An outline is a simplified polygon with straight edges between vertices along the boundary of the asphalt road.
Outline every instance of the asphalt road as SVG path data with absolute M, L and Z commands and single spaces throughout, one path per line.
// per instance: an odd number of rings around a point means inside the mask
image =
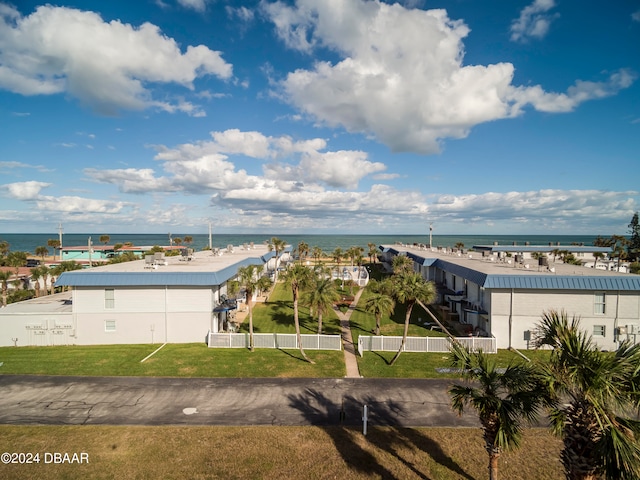
M 451 411 L 447 390 L 450 380 L 422 379 L 370 379 L 360 378 L 326 379 L 227 379 L 120 377 L 87 377 L 0 375 L 0 424 L 97 425 L 275 425 L 362 425 L 363 406 L 368 405 L 368 424 L 411 427 L 424 426 L 478 426 L 477 418 L 471 413 L 460 417 Z

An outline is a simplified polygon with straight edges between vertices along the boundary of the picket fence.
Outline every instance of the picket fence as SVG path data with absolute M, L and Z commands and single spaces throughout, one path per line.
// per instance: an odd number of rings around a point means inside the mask
M 403 351 L 408 352 L 440 352 L 444 353 L 449 352 L 452 341 L 449 337 L 407 337 Z M 361 357 L 365 351 L 398 351 L 402 342 L 402 336 L 360 336 L 358 340 L 358 351 Z M 497 353 L 496 341 L 495 337 L 456 337 L 455 340 L 472 351 L 476 351 L 481 350 L 486 353 Z
M 299 349 L 296 334 L 272 333 L 254 333 L 254 348 L 260 348 L 283 349 Z M 207 335 L 207 343 L 210 348 L 249 348 L 249 333 L 215 333 L 209 332 Z M 302 347 L 307 350 L 342 350 L 342 341 L 340 335 L 301 334 L 301 339 Z

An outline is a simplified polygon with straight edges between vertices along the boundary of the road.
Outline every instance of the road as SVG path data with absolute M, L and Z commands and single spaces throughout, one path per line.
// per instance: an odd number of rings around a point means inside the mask
M 0 424 L 59 425 L 227 425 L 235 426 L 254 425 L 294 426 L 307 425 L 361 425 L 363 406 L 368 405 L 369 425 L 384 425 L 410 427 L 427 426 L 478 426 L 477 418 L 471 413 L 460 417 L 452 412 L 447 391 L 450 381 L 434 379 L 375 379 L 365 378 L 315 379 L 248 379 L 121 377 L 88 377 L 0 375 Z

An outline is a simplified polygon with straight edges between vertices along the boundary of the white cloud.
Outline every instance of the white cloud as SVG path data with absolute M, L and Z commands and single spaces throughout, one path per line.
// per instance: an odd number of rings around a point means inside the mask
M 180 111 L 196 115 L 201 114 L 201 110 L 187 102 L 168 103 L 155 100 L 146 85 L 150 83 L 175 83 L 192 90 L 195 78 L 205 75 L 213 75 L 225 80 L 231 78 L 232 66 L 224 61 L 220 53 L 203 46 L 188 46 L 184 54 L 174 40 L 163 35 L 155 25 L 145 23 L 137 27 L 116 20 L 106 23 L 97 13 L 47 5 L 38 7 L 34 13 L 26 17 L 6 14 L 0 17 L 0 88 L 24 95 L 67 93 L 101 114 L 112 114 L 122 109 L 138 110 L 155 107 L 168 111 Z
M 101 170 L 90 168 L 83 171 L 90 179 L 100 183 L 117 184 L 120 190 L 125 193 L 140 193 L 177 190 L 167 178 L 155 178 L 153 169 L 136 169 L 132 168 L 109 170 Z
M 505 62 L 489 65 L 463 65 L 464 49 L 463 40 L 470 30 L 462 21 L 451 20 L 444 10 L 409 10 L 398 4 L 389 5 L 378 0 L 366 1 L 332 2 L 328 0 L 297 0 L 292 7 L 279 2 L 262 4 L 262 9 L 275 25 L 277 34 L 288 47 L 307 53 L 320 46 L 334 51 L 343 59 L 336 63 L 318 62 L 310 69 L 299 69 L 289 73 L 279 84 L 277 95 L 309 116 L 331 127 L 343 126 L 347 131 L 372 135 L 395 151 L 410 151 L 426 154 L 438 153 L 445 138 L 465 138 L 476 124 L 520 115 L 527 104 L 544 111 L 569 111 L 584 101 L 612 94 L 629 85 L 634 78 L 624 70 L 614 73 L 607 82 L 578 82 L 565 93 L 547 93 L 540 86 L 530 87 L 513 86 L 514 65 Z
M 2 185 L 1 188 L 7 191 L 9 196 L 18 200 L 32 200 L 37 199 L 42 189 L 50 186 L 52 184 L 48 183 L 35 181 L 29 181 L 25 182 L 19 182 Z
M 567 93 L 553 93 L 545 92 L 541 86 L 525 87 L 513 87 L 506 97 L 513 102 L 513 114 L 517 114 L 524 105 L 531 104 L 537 111 L 552 112 L 568 112 L 573 110 L 583 102 L 590 100 L 603 98 L 614 95 L 621 90 L 630 87 L 637 77 L 633 72 L 624 69 L 611 74 L 607 82 L 576 81 L 574 85 L 568 88 Z
M 210 0 L 178 0 L 178 4 L 185 8 L 192 9 L 199 12 L 203 12 L 205 11 Z
M 244 22 L 250 22 L 254 19 L 255 15 L 254 11 L 247 8 L 243 6 L 242 7 L 234 8 L 230 6 L 226 6 L 225 8 L 228 16 L 233 18 L 234 16 Z
M 366 176 L 391 179 L 398 175 L 384 173 L 386 165 L 368 160 L 366 153 L 358 151 L 326 151 L 327 143 L 322 138 L 294 141 L 289 137 L 269 137 L 255 131 L 229 130 L 211 133 L 212 141 L 178 145 L 174 148 L 157 147 L 158 171 L 150 169 L 85 170 L 86 177 L 94 181 L 117 185 L 121 192 L 138 194 L 171 193 L 171 201 L 158 203 L 157 211 L 168 209 L 164 217 L 156 216 L 151 224 L 190 225 L 194 220 L 186 216 L 194 210 L 175 201 L 181 194 L 188 198 L 206 195 L 218 218 L 228 228 L 252 226 L 252 231 L 269 227 L 269 222 L 275 222 L 284 230 L 316 229 L 342 225 L 387 231 L 393 227 L 412 230 L 417 225 L 428 220 L 455 228 L 467 221 L 483 227 L 490 224 L 507 231 L 516 224 L 531 231 L 540 228 L 569 231 L 570 225 L 576 225 L 584 231 L 593 232 L 593 225 L 603 226 L 627 221 L 637 209 L 638 192 L 629 191 L 615 192 L 588 190 L 554 190 L 498 192 L 463 195 L 437 194 L 397 189 L 388 185 L 375 184 L 368 189 L 358 189 L 358 182 Z M 234 164 L 238 156 L 262 161 L 262 174 L 251 174 Z M 154 195 L 156 199 L 166 198 L 162 195 Z
M 560 15 L 556 14 L 549 14 L 548 12 L 555 7 L 555 0 L 534 0 L 534 2 L 523 9 L 520 13 L 520 17 L 511 24 L 511 41 L 526 41 L 531 38 L 538 39 L 544 38 L 548 32 L 552 21 Z
M 35 200 L 37 208 L 42 210 L 49 211 L 61 212 L 69 214 L 80 214 L 84 215 L 91 214 L 115 214 L 122 213 L 126 206 L 131 206 L 126 202 L 95 199 L 73 196 L 62 196 L 58 197 L 48 196 L 42 196 Z

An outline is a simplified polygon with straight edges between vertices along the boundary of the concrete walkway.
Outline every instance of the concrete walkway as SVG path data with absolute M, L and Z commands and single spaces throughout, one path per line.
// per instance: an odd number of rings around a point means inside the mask
M 352 337 L 349 320 L 358 303 L 361 295 L 364 289 L 360 288 L 356 294 L 346 313 L 342 313 L 339 309 L 334 307 L 334 309 L 340 321 L 346 370 L 346 378 L 361 378 L 359 371 L 356 356 L 356 349 Z

